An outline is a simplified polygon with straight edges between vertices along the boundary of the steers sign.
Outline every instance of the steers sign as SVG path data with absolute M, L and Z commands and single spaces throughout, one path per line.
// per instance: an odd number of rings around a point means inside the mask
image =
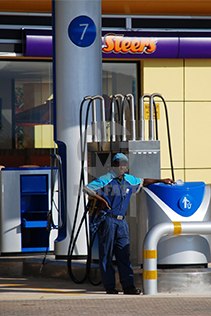
M 105 53 L 126 53 L 137 54 L 135 53 L 142 54 L 151 54 L 155 52 L 156 48 L 157 39 L 155 38 L 130 37 L 124 37 L 124 35 L 106 34 L 104 37 L 102 51 Z
M 103 32 L 102 37 L 102 57 L 106 59 L 125 59 L 129 58 L 130 59 L 175 58 L 185 59 L 190 58 L 196 58 L 200 59 L 205 58 L 211 58 L 211 32 L 195 32 L 197 33 L 189 32 L 143 32 L 133 31 L 124 32 L 124 34 L 120 33 L 120 31 L 115 31 L 116 34 L 112 33 Z M 36 57 L 52 57 L 52 35 L 50 30 L 28 30 L 24 29 L 25 43 L 25 56 Z M 83 50 L 84 46 L 79 48 Z

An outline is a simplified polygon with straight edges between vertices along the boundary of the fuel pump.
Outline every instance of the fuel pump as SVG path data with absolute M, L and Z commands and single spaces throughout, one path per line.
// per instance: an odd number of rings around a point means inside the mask
M 88 202 L 82 191 L 84 184 L 110 171 L 111 165 L 112 155 L 118 152 L 123 152 L 128 155 L 129 161 L 129 172 L 141 178 L 160 178 L 160 143 L 158 139 L 157 122 L 157 117 L 153 118 L 153 109 L 156 109 L 155 104 L 155 98 L 159 98 L 163 104 L 166 116 L 166 122 L 170 161 L 172 178 L 174 179 L 174 173 L 169 124 L 167 107 L 164 98 L 158 92 L 151 95 L 143 95 L 140 100 L 138 120 L 135 119 L 135 108 L 133 96 L 130 94 L 124 96 L 120 94 L 111 96 L 110 101 L 111 114 L 110 117 L 110 122 L 106 122 L 104 113 L 105 109 L 104 99 L 100 96 L 91 96 L 85 97 L 81 104 L 80 113 L 80 139 L 81 161 L 80 181 L 79 185 L 77 202 L 74 221 L 72 225 L 71 237 L 68 252 L 68 270 L 71 277 L 76 283 L 83 283 L 89 276 L 92 259 L 98 259 L 97 251 L 91 249 L 97 247 L 97 243 L 94 243 L 98 225 L 100 222 L 100 216 L 104 216 L 103 212 L 100 212 L 100 206 L 93 200 Z M 163 203 L 166 201 L 161 192 L 165 192 L 164 196 L 171 195 L 179 184 L 177 181 L 175 187 L 167 187 L 169 192 L 166 191 L 166 185 L 161 186 L 157 185 L 151 186 L 143 189 L 141 194 L 137 197 L 132 198 L 127 213 L 127 220 L 131 234 L 130 238 L 131 260 L 132 264 L 142 264 L 142 247 L 144 237 L 149 229 L 158 222 L 168 219 L 170 222 L 179 215 L 169 216 L 177 212 L 173 205 L 169 205 L 163 208 Z M 87 254 L 86 258 L 86 271 L 81 279 L 75 278 L 72 267 L 72 262 L 75 258 L 74 254 L 74 250 L 82 225 L 85 225 Z M 204 185 L 200 198 L 203 205 L 203 209 L 199 204 L 199 213 L 204 214 L 200 220 L 207 220 L 209 212 L 209 189 Z M 149 100 L 149 108 L 148 133 L 149 139 L 146 139 L 145 133 L 144 102 L 145 98 Z M 78 217 L 78 207 L 82 198 L 85 210 L 78 226 L 76 224 Z M 130 130 L 127 129 L 125 112 L 126 104 L 130 105 L 129 106 L 131 118 Z M 207 238 L 201 251 L 203 257 L 209 258 L 209 240 Z M 91 138 L 92 142 L 88 141 L 88 122 L 89 112 L 92 108 Z M 97 123 L 97 101 L 100 101 L 101 121 Z M 180 188 L 180 194 L 184 194 L 185 190 L 190 190 L 190 185 L 186 184 Z M 167 251 L 169 241 L 166 239 L 164 248 L 160 245 L 160 253 Z M 175 239 L 176 246 L 174 248 L 177 254 L 180 245 L 179 239 Z M 83 123 L 82 113 L 84 109 L 86 103 L 87 105 L 86 110 L 85 123 Z M 196 207 L 193 219 L 199 217 L 196 213 L 198 209 Z M 98 213 L 100 214 L 98 224 L 95 220 Z M 89 228 L 89 221 L 92 225 L 92 232 Z M 110 131 L 110 135 L 107 142 L 107 135 Z M 200 243 L 200 238 L 197 242 L 197 248 Z M 110 123 L 110 130 L 106 132 Z M 189 220 L 187 212 L 185 217 Z M 179 265 L 179 260 L 174 263 Z M 92 214 L 89 217 L 90 209 Z M 173 260 L 169 262 L 173 265 Z M 90 255 L 93 251 L 94 256 Z M 85 165 L 88 160 L 88 166 Z M 95 283 L 91 281 L 95 285 L 100 283 Z M 158 215 L 155 216 L 156 211 Z
M 107 143 L 106 134 L 106 125 L 104 112 L 105 110 L 104 99 L 100 96 L 87 97 L 82 101 L 80 111 L 80 134 L 81 164 L 81 173 L 78 193 L 78 197 L 70 242 L 68 250 L 68 270 L 71 277 L 76 283 L 82 283 L 89 275 L 91 260 L 91 249 L 94 243 L 97 227 L 97 222 L 94 223 L 94 235 L 89 231 L 87 218 L 90 207 L 90 200 L 87 207 L 86 199 L 81 190 L 86 181 L 90 181 L 109 171 L 111 167 L 112 154 L 123 151 L 127 153 L 129 157 L 130 164 L 129 168 L 136 174 L 136 166 L 139 170 L 142 163 L 138 160 L 141 158 L 145 160 L 149 151 L 150 146 L 146 146 L 147 142 L 136 140 L 136 131 L 135 108 L 133 95 L 129 94 L 124 96 L 119 93 L 110 97 L 110 141 Z M 72 264 L 74 248 L 81 228 L 84 223 L 86 227 L 87 248 L 86 271 L 83 277 L 79 280 L 74 277 L 73 273 Z M 132 231 L 137 230 L 136 223 L 136 213 L 133 200 L 127 218 Z M 155 141 L 150 143 L 153 147 L 153 158 L 157 158 L 157 164 L 155 169 L 158 174 L 160 169 L 159 146 L 159 142 Z M 92 109 L 92 142 L 87 142 L 88 117 L 90 109 Z M 77 210 L 81 198 L 83 198 L 84 206 L 84 213 L 77 229 L 76 224 L 78 215 Z M 131 117 L 130 124 L 131 132 L 126 129 L 126 115 L 125 117 L 126 104 L 128 104 Z M 91 165 L 88 166 L 89 174 L 87 180 L 84 172 L 86 151 L 88 147 L 88 159 Z M 96 119 L 96 100 L 100 100 L 101 118 L 99 125 Z M 92 217 L 90 217 L 90 223 L 94 222 L 94 217 L 99 211 L 99 205 L 93 207 Z M 82 112 L 86 102 L 88 102 L 86 113 L 85 123 L 82 122 Z M 137 252 L 137 243 L 134 239 L 132 248 Z M 104 216 L 103 211 L 99 215 Z M 155 178 L 156 174 L 150 176 Z M 135 259 L 138 254 L 134 254 Z M 116 110 L 117 117 L 114 115 Z M 150 177 L 149 173 L 146 177 Z M 100 222 L 100 218 L 96 219 Z M 101 163 L 104 159 L 104 164 Z M 98 259 L 96 256 L 94 259 Z

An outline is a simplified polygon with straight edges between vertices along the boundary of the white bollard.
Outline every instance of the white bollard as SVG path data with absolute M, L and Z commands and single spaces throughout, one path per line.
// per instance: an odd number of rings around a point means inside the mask
M 154 226 L 149 231 L 146 235 L 144 240 L 143 251 L 143 294 L 153 295 L 157 293 L 157 245 L 161 237 L 165 235 L 188 235 L 211 234 L 211 221 L 207 222 L 177 222 L 161 223 Z

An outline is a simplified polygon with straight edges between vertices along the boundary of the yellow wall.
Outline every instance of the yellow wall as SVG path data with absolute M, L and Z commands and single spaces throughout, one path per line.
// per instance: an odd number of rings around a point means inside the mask
M 46 125 L 35 125 L 34 128 L 34 147 L 37 148 L 54 148 L 55 146 L 55 144 L 53 140 L 53 125 L 49 124 L 44 124 Z
M 163 95 L 164 99 L 166 100 L 169 116 L 171 138 L 173 158 L 176 179 L 180 178 L 185 181 L 204 181 L 211 184 L 211 143 L 209 140 L 211 133 L 211 126 L 210 122 L 211 112 L 211 60 L 145 60 L 143 63 L 143 93 L 150 93 L 158 92 Z M 160 103 L 159 138 L 161 141 L 161 165 L 163 177 L 170 176 L 170 164 L 167 139 L 166 126 L 163 103 Z

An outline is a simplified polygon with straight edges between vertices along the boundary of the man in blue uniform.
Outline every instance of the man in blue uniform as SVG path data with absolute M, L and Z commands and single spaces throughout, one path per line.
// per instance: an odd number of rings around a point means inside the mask
M 174 183 L 174 181 L 170 179 L 141 179 L 125 173 L 128 168 L 128 158 L 122 153 L 117 153 L 113 159 L 113 168 L 111 172 L 93 181 L 84 187 L 84 191 L 90 195 L 103 202 L 107 213 L 104 221 L 101 222 L 98 232 L 99 254 L 99 259 L 101 275 L 105 289 L 108 294 L 118 294 L 118 291 L 115 287 L 115 270 L 112 263 L 113 254 L 115 256 L 119 273 L 120 279 L 124 294 L 140 294 L 140 290 L 134 286 L 133 269 L 130 260 L 130 252 L 129 248 L 130 244 L 128 225 L 125 218 L 125 214 L 132 194 L 139 192 L 142 187 L 154 183 L 162 182 L 168 184 Z

